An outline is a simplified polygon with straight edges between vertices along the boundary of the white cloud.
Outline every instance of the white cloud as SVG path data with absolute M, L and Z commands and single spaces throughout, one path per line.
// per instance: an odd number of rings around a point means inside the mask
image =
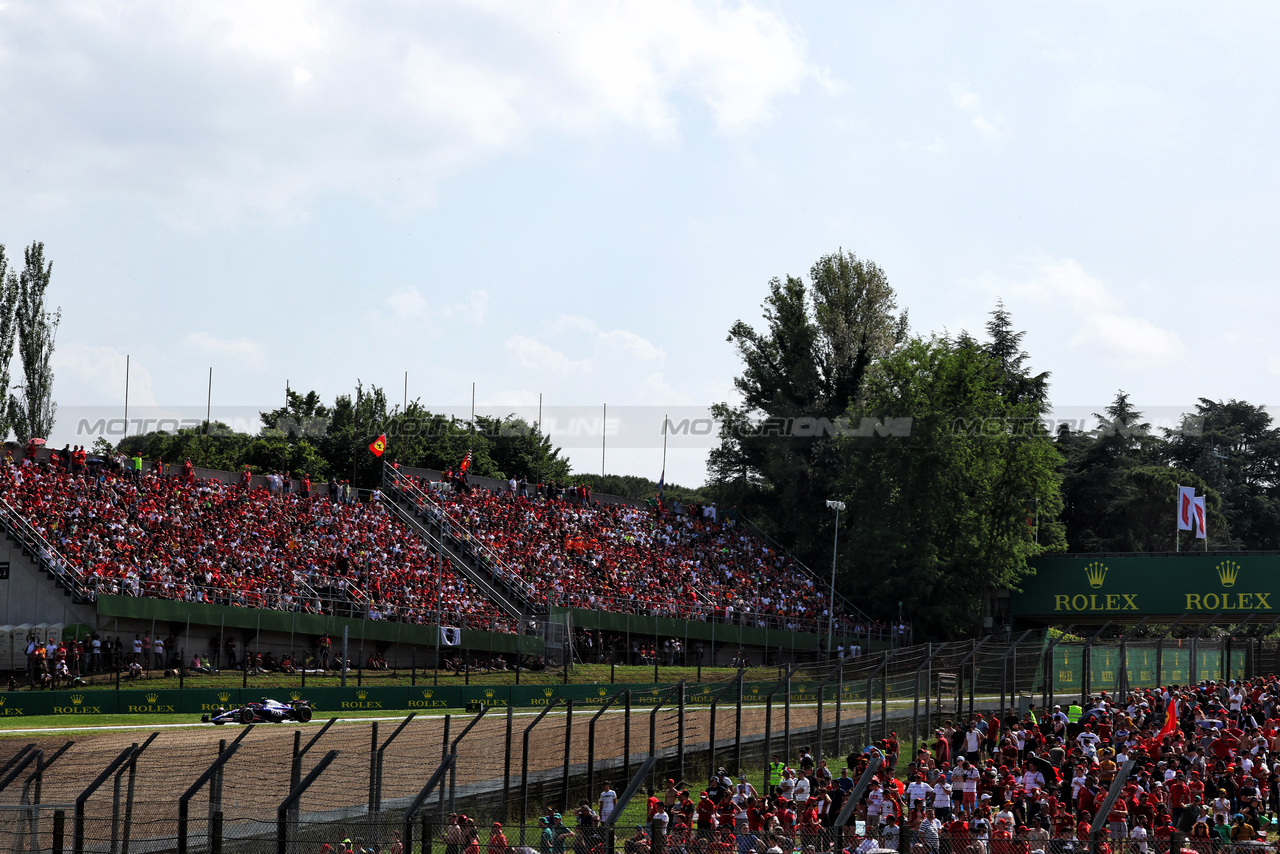
M 0 138 L 0 195 L 56 208 L 110 195 L 155 200 L 177 220 L 197 224 L 258 214 L 288 218 L 304 215 L 311 201 L 334 192 L 359 194 L 396 206 L 429 204 L 438 179 L 546 132 L 591 135 L 623 129 L 664 141 L 678 137 L 682 109 L 704 109 L 721 133 L 737 133 L 767 119 L 776 99 L 826 75 L 810 63 L 802 38 L 774 11 L 748 2 L 693 0 L 454 2 L 386 7 L 291 0 L 267 4 L 245 0 L 200 4 L 106 1 L 60 5 L 0 4 L 0 97 L 9 124 L 26 130 Z
M 1073 347 L 1084 349 L 1127 368 L 1147 369 L 1170 365 L 1179 360 L 1187 349 L 1177 334 L 1159 327 L 1149 319 L 1125 311 L 1124 302 L 1111 286 L 1086 271 L 1077 260 L 1039 258 L 1026 263 L 1030 269 L 1022 280 L 997 282 L 995 277 L 987 276 L 983 288 L 1021 296 L 1050 307 L 1065 309 L 1056 316 L 1057 323 L 1075 326 L 1068 343 Z
M 189 349 L 201 354 L 217 357 L 224 357 L 232 359 L 248 370 L 256 372 L 265 370 L 267 362 L 265 349 L 262 344 L 243 337 L 233 338 L 220 338 L 204 331 L 191 332 L 183 338 L 183 345 Z
M 403 333 L 423 330 L 424 326 L 439 326 L 438 321 L 481 324 L 487 315 L 490 298 L 487 290 L 479 289 L 471 292 L 463 302 L 432 306 L 415 285 L 397 287 L 384 300 L 387 311 L 375 309 L 366 312 L 366 318 L 371 324 Z
M 1119 314 L 1097 314 L 1086 319 L 1083 328 L 1072 338 L 1071 345 L 1094 348 L 1124 366 L 1141 369 L 1147 369 L 1175 364 L 1186 352 L 1184 345 L 1175 333 L 1159 328 L 1145 318 Z
M 620 329 L 605 331 L 588 318 L 565 314 L 551 323 L 547 335 L 541 339 L 522 334 L 513 335 L 504 342 L 504 349 L 519 368 L 554 376 L 606 380 L 610 389 L 627 390 L 645 400 L 661 400 L 672 391 L 661 373 L 667 355 L 662 349 L 636 333 Z
M 907 140 L 901 140 L 897 143 L 899 150 L 910 152 L 918 152 L 928 154 L 934 156 L 945 156 L 948 152 L 948 147 L 944 139 L 939 135 L 935 135 L 933 142 L 925 143 Z
M 524 368 L 561 374 L 585 374 L 590 372 L 591 366 L 588 360 L 576 360 L 546 344 L 524 335 L 513 335 L 504 344 L 505 348 Z
M 999 142 L 1008 138 L 1010 133 L 1003 118 L 997 113 L 984 109 L 980 96 L 959 83 L 951 82 L 948 87 L 953 104 L 962 112 L 970 116 L 971 125 L 985 138 L 992 142 Z

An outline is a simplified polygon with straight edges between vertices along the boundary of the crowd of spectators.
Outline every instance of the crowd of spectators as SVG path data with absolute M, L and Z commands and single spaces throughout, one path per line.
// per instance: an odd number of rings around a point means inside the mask
M 400 492 L 414 502 L 420 513 L 456 525 L 494 580 L 519 593 L 535 610 L 557 605 L 600 610 L 821 632 L 827 628 L 828 590 L 787 553 L 763 541 L 753 530 L 731 517 L 701 510 L 678 515 L 626 504 L 609 504 L 591 500 L 589 491 L 570 490 L 545 493 L 541 490 L 460 488 L 456 477 L 444 489 L 423 479 L 399 477 Z M 853 629 L 854 621 L 837 614 L 836 633 Z
M 1206 681 L 1197 686 L 1137 691 L 1120 699 L 1104 693 L 1081 705 L 1057 706 L 1040 716 L 1033 706 L 1026 714 L 980 714 L 956 727 L 948 720 L 905 768 L 904 780 L 894 775 L 897 742 L 878 744 L 890 761 L 867 802 L 859 807 L 879 846 L 928 854 L 940 851 L 1020 854 L 1089 846 L 1095 834 L 1102 840 L 1097 851 L 1169 852 L 1177 835 L 1184 839 L 1181 850 L 1207 854 L 1262 839 L 1280 811 L 1280 715 L 1280 681 L 1275 676 L 1246 680 Z M 1130 759 L 1135 763 L 1113 806 L 1101 815 L 1107 793 Z
M 16 464 L 10 457 L 0 469 L 0 498 L 28 521 L 57 551 L 43 556 L 61 571 L 75 574 L 94 592 L 328 614 L 336 607 L 368 618 L 465 626 L 513 631 L 516 625 L 377 502 L 348 502 L 306 492 L 264 489 L 177 474 L 88 472 L 81 466 L 34 464 L 29 457 Z

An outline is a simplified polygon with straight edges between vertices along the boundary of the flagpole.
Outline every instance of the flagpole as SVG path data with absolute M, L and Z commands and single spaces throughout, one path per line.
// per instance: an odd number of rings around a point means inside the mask
M 1180 552 L 1180 508 L 1181 488 L 1178 484 L 1175 488 L 1175 553 Z
M 605 455 L 607 432 L 607 403 L 603 404 L 602 427 L 602 471 L 601 469 L 602 479 L 605 475 Z
M 664 414 L 664 421 L 662 431 L 663 440 L 662 471 L 665 475 L 665 462 L 667 451 L 667 425 L 669 418 L 667 414 Z
M 475 430 L 475 389 L 476 385 L 473 380 L 472 386 L 471 407 L 471 440 L 469 443 L 469 451 L 473 446 L 473 442 Z

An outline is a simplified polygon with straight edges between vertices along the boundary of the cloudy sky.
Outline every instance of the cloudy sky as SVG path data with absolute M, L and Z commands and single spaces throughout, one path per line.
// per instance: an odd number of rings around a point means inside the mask
M 466 409 L 474 381 L 481 410 L 500 414 L 538 403 L 654 413 L 729 399 L 736 362 L 724 334 L 736 318 L 756 322 L 769 277 L 804 273 L 817 256 L 843 246 L 882 265 L 918 332 L 979 330 L 998 296 L 1007 303 L 1038 369 L 1052 371 L 1055 405 L 1096 412 L 1122 387 L 1143 407 L 1187 408 L 1200 396 L 1268 402 L 1280 374 L 1275 267 L 1280 61 L 1276 4 L 749 2 L 679 0 L 361 3 L 8 2 L 0 2 L 0 236 L 11 252 L 42 239 L 55 266 L 50 298 L 65 310 L 58 341 L 56 398 L 67 413 L 54 439 L 69 438 L 75 407 L 122 407 L 126 354 L 131 355 L 131 406 L 203 406 L 211 366 L 214 406 L 265 407 L 279 402 L 285 383 L 331 397 L 363 380 L 418 399 L 432 409 Z M 623 446 L 610 451 L 609 470 L 657 476 L 661 449 Z M 704 476 L 705 447 L 673 449 L 667 479 L 694 484 Z M 598 438 L 571 450 L 581 470 L 599 470 Z

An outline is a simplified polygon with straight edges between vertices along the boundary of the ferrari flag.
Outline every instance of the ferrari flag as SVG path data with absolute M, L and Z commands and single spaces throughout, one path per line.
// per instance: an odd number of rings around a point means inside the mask
M 370 451 L 377 457 L 381 457 L 385 450 L 386 446 L 386 435 L 382 434 L 368 446 Z
M 1157 744 L 1165 737 L 1173 733 L 1177 729 L 1178 717 L 1178 702 L 1177 698 L 1171 698 L 1167 708 L 1164 724 L 1156 737 Z
M 467 472 L 471 465 L 472 461 L 472 453 L 469 449 L 459 467 L 459 472 L 463 473 Z

